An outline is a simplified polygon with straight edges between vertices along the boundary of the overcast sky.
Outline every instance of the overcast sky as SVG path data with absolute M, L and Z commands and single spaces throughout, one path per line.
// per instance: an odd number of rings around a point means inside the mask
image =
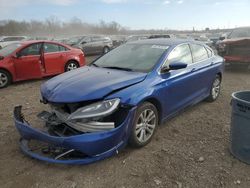
M 110 21 L 115 21 L 132 29 L 167 29 L 191 29 L 194 27 L 197 29 L 204 29 L 205 27 L 216 28 L 225 28 L 239 26 L 246 26 L 250 25 L 250 0 L 0 0 L 0 20 L 6 19 L 27 20 L 35 19 L 42 20 L 51 16 L 57 16 L 62 21 L 68 21 L 73 17 L 77 17 L 89 23 L 96 23 L 102 20 L 109 22 Z

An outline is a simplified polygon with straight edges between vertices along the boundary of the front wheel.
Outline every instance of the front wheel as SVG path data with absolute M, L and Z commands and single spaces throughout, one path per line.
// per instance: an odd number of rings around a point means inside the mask
M 79 64 L 77 62 L 73 61 L 69 61 L 65 66 L 65 72 L 67 72 L 78 68 L 79 66 Z
M 3 88 L 8 86 L 11 82 L 11 76 L 8 72 L 4 70 L 0 70 L 0 88 Z
M 108 48 L 107 46 L 103 48 L 103 53 L 105 54 L 109 52 L 110 51 L 109 46 Z
M 207 99 L 208 102 L 212 102 L 216 100 L 217 100 L 217 99 L 219 96 L 221 89 L 221 77 L 218 75 L 217 75 L 213 82 L 211 90 L 210 89 L 210 94 L 208 98 Z
M 138 107 L 134 120 L 132 129 L 131 134 L 129 138 L 129 144 L 134 147 L 142 147 L 148 144 L 151 140 L 155 132 L 156 128 L 158 125 L 158 112 L 155 106 L 152 104 L 148 102 L 146 102 L 144 103 Z

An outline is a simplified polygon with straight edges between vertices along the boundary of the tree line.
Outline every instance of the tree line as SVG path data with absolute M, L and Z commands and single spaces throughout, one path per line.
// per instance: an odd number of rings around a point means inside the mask
M 56 16 L 52 16 L 42 21 L 36 20 L 24 21 L 8 20 L 4 20 L 0 21 L 0 36 L 9 35 L 21 35 L 36 36 L 63 37 L 76 35 L 93 34 L 107 34 L 112 35 L 121 34 L 125 34 L 128 28 L 122 27 L 119 23 L 112 21 L 114 22 L 106 22 L 102 20 L 97 24 L 91 24 L 83 21 L 75 17 L 68 22 L 64 22 L 60 21 Z

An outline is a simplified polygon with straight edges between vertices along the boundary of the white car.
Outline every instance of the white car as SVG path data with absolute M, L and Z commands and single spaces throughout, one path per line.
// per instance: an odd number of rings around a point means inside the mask
M 18 42 L 24 40 L 28 38 L 25 36 L 3 36 L 1 37 L 0 38 L 0 49 L 12 43 Z

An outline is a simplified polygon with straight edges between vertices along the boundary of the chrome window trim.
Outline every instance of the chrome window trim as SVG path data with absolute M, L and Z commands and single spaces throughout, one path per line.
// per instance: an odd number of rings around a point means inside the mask
M 182 45 L 187 45 L 189 46 L 192 58 L 192 63 L 187 65 L 187 67 L 189 67 L 202 62 L 209 60 L 215 57 L 214 51 L 209 47 L 205 46 L 207 45 L 197 44 L 198 45 L 203 46 L 205 49 L 206 51 L 206 48 L 210 49 L 212 52 L 212 56 L 207 58 L 207 59 L 202 60 L 200 61 L 194 62 L 193 55 L 193 53 L 190 45 L 192 44 L 188 42 L 187 42 L 180 44 L 174 47 L 174 49 L 170 51 L 167 57 L 164 62 L 163 64 L 162 62 L 162 64 L 157 72 L 159 73 L 157 74 L 162 74 L 161 71 L 161 70 L 164 66 L 168 59 L 169 54 L 178 47 Z

